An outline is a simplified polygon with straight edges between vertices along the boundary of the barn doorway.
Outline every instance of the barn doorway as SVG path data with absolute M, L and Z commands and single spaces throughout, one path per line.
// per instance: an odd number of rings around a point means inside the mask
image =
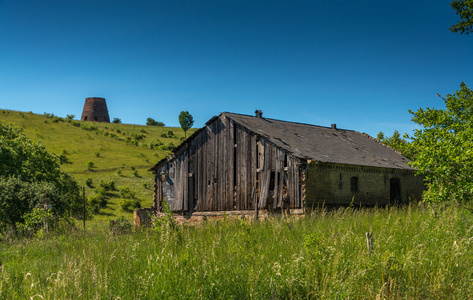
M 390 181 L 390 204 L 397 204 L 401 203 L 401 197 L 400 180 L 397 178 L 391 178 Z

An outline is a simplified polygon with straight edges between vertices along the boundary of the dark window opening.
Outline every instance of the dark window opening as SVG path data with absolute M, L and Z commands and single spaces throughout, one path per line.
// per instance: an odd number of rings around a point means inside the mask
M 85 116 L 84 119 L 84 121 L 87 121 L 87 116 Z
M 269 188 L 270 192 L 272 190 L 274 190 L 275 184 L 275 171 L 271 171 L 270 179 Z
M 359 190 L 358 182 L 358 178 L 356 177 L 351 177 L 351 191 L 354 192 L 358 192 Z
M 391 178 L 390 181 L 390 203 L 392 204 L 399 203 L 401 202 L 401 198 L 400 181 L 398 178 Z

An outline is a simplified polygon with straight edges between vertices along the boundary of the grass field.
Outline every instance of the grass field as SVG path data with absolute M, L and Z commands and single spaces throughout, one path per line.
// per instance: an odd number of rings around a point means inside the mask
M 5 299 L 290 299 L 471 299 L 473 294 L 473 217 L 471 213 L 456 207 L 432 208 L 412 206 L 403 208 L 320 211 L 314 215 L 298 219 L 282 217 L 255 223 L 219 221 L 192 227 L 173 227 L 164 222 L 153 230 L 113 236 L 105 231 L 78 232 L 38 239 L 16 241 L 0 244 L 0 298 Z M 365 232 L 370 232 L 375 236 L 372 251 L 367 246 Z
M 321 210 L 300 218 L 281 215 L 257 222 L 220 220 L 208 221 L 196 226 L 178 226 L 166 219 L 159 220 L 154 228 L 118 234 L 109 230 L 107 221 L 124 215 L 130 221 L 132 214 L 119 207 L 120 192 L 114 191 L 106 208 L 99 212 L 83 231 L 79 222 L 74 227 L 48 232 L 42 231 L 31 238 L 19 238 L 11 231 L 0 232 L 0 299 L 302 299 L 473 299 L 473 213 L 458 206 L 426 206 L 422 204 L 399 208 L 371 209 L 343 208 L 331 211 Z M 167 155 L 171 147 L 180 143 L 184 132 L 177 128 L 80 122 L 46 115 L 0 110 L 0 120 L 23 128 L 25 135 L 35 141 L 41 141 L 46 148 L 62 157 L 64 171 L 73 175 L 82 187 L 90 177 L 93 187 L 86 187 L 87 195 L 92 195 L 101 182 L 113 182 L 117 188 L 127 186 L 134 190 L 144 206 L 150 206 L 152 201 L 152 175 L 147 170 L 156 162 Z M 366 232 L 373 234 L 372 247 L 367 244 Z
M 94 195 L 94 190 L 100 183 L 114 181 L 116 188 L 127 186 L 135 192 L 143 207 L 151 207 L 153 197 L 153 175 L 148 170 L 156 163 L 170 153 L 171 147 L 176 146 L 180 143 L 184 136 L 183 130 L 178 128 L 106 123 L 84 122 L 62 118 L 46 113 L 42 115 L 16 111 L 0 110 L 0 121 L 11 123 L 22 128 L 25 135 L 34 141 L 41 141 L 42 145 L 49 151 L 61 155 L 66 162 L 62 164 L 62 170 L 74 176 L 80 186 L 85 186 L 86 179 L 91 178 L 93 183 L 93 188 L 86 187 L 86 196 Z M 107 207 L 101 210 L 91 223 L 112 219 L 123 216 L 131 220 L 132 212 L 123 211 L 118 204 L 120 198 L 118 193 L 113 193 Z M 188 136 L 196 129 L 189 129 Z

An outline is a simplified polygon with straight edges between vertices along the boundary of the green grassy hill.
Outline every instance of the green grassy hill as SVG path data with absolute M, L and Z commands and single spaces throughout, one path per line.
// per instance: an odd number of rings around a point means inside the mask
M 118 189 L 126 186 L 136 193 L 136 198 L 141 201 L 141 207 L 151 207 L 153 197 L 153 175 L 148 170 L 158 161 L 169 154 L 172 147 L 177 146 L 185 135 L 181 128 L 105 123 L 85 122 L 60 118 L 51 114 L 42 115 L 5 110 L 0 110 L 0 121 L 13 124 L 22 128 L 25 135 L 34 141 L 40 141 L 47 150 L 60 156 L 63 162 L 61 170 L 74 176 L 80 186 L 86 186 L 86 195 L 90 196 L 95 194 L 94 190 L 103 182 L 113 181 Z M 116 191 L 111 193 L 108 205 L 93 219 L 100 221 L 115 218 L 123 215 L 130 219 L 132 218 L 132 212 L 123 210 L 119 205 L 120 193 Z M 92 187 L 87 187 L 86 182 L 88 178 L 92 179 Z M 190 129 L 188 135 L 196 130 Z

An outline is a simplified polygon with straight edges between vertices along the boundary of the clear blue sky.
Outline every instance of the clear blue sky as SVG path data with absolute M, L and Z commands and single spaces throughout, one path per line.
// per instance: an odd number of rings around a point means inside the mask
M 281 1 L 204 1 L 46 0 L 0 0 L 0 108 L 40 113 L 47 112 L 64 117 L 71 113 L 80 118 L 85 97 L 106 97 L 111 119 L 118 116 L 123 123 L 144 124 L 149 116 L 170 126 L 179 126 L 178 113 L 186 109 L 195 117 L 194 127 L 202 127 L 207 120 L 223 111 L 251 114 L 257 109 L 263 110 L 265 117 L 328 126 L 334 122 L 340 128 L 357 130 L 375 136 L 380 130 L 391 136 L 393 131 L 410 132 L 415 126 L 408 111 L 424 107 L 442 107 L 443 102 L 436 94 L 447 95 L 458 89 L 462 81 L 473 87 L 473 36 L 453 33 L 447 29 L 459 20 L 448 1 L 433 0 Z

